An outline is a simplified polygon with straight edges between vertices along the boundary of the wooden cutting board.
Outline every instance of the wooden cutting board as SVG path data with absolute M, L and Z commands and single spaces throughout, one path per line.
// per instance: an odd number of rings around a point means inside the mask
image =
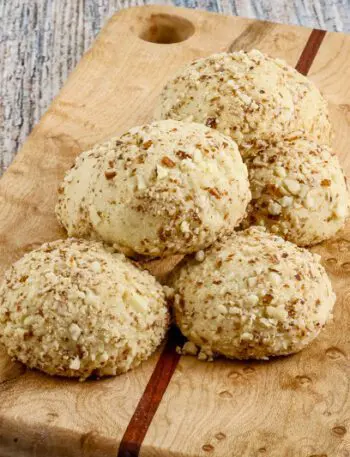
M 13 362 L 0 350 L 0 456 L 105 457 L 116 456 L 233 457 L 350 457 L 350 451 L 350 295 L 350 224 L 336 239 L 315 248 L 321 254 L 338 296 L 334 323 L 328 325 L 316 342 L 299 354 L 262 363 L 218 360 L 210 364 L 177 355 L 175 349 L 178 336 L 174 333 L 164 348 L 136 370 L 116 378 L 82 383 L 50 377 Z M 155 100 L 163 85 L 175 70 L 194 59 L 221 51 L 257 48 L 274 56 L 283 58 L 312 79 L 328 98 L 336 133 L 335 147 L 346 172 L 350 173 L 350 77 L 350 36 L 170 7 L 151 6 L 124 10 L 113 16 L 75 70 L 0 182 L 0 273 L 23 254 L 44 242 L 65 236 L 58 226 L 53 212 L 58 184 L 78 153 L 96 142 L 151 119 Z

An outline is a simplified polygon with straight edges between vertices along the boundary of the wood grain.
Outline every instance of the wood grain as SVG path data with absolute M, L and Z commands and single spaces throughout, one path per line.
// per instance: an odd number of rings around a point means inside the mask
M 138 411 L 146 414 L 150 425 L 140 450 L 142 456 L 172 455 L 189 457 L 206 455 L 231 456 L 233 452 L 242 457 L 264 454 L 279 457 L 308 457 L 312 455 L 345 456 L 348 451 L 349 390 L 348 343 L 346 333 L 350 314 L 347 308 L 350 234 L 346 231 L 340 240 L 320 247 L 339 295 L 335 322 L 310 349 L 294 357 L 278 360 L 268 364 L 249 364 L 221 361 L 209 365 L 182 356 L 166 391 L 166 384 L 152 384 L 164 366 L 170 376 L 175 365 L 163 365 L 158 353 L 139 368 L 118 378 L 84 384 L 48 377 L 9 361 L 4 352 L 0 352 L 0 455 L 62 456 L 115 456 L 124 435 L 123 445 L 142 439 L 146 429 L 137 431 Z M 203 12 L 154 6 L 148 8 L 124 10 L 112 18 L 77 67 L 0 182 L 0 275 L 12 261 L 44 241 L 63 236 L 53 214 L 58 184 L 78 153 L 96 142 L 150 119 L 156 97 L 169 76 L 181 66 L 195 58 L 223 50 L 258 47 L 274 56 L 284 57 L 292 66 L 296 64 L 312 31 L 292 26 L 274 25 L 262 25 L 251 20 L 215 15 Z M 340 139 L 337 146 L 346 169 L 350 170 L 345 154 L 348 143 L 349 70 L 346 60 L 349 50 L 349 38 L 328 33 L 311 68 L 311 75 L 330 99 Z M 157 17 L 164 14 L 185 18 L 193 24 L 196 32 L 186 41 L 167 45 L 147 42 L 139 38 L 150 24 L 158 23 Z M 161 400 L 157 412 L 152 399 Z M 159 31 L 160 37 L 173 31 Z M 144 391 L 148 402 L 142 402 Z M 160 264 L 152 265 L 161 272 Z
M 0 175 L 8 167 L 29 133 L 38 122 L 83 54 L 87 50 L 107 19 L 120 9 L 148 3 L 172 3 L 169 0 L 3 0 L 0 3 L 0 169 Z M 350 9 L 348 0 L 213 0 L 173 0 L 174 5 L 207 10 L 263 20 L 345 32 L 350 32 Z

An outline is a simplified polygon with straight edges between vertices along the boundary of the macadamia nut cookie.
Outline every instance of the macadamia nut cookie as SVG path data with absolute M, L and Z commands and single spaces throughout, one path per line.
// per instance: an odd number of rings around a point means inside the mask
M 312 245 L 334 236 L 344 225 L 349 212 L 349 196 L 344 176 L 337 157 L 331 151 L 328 147 L 319 145 L 304 138 L 299 138 L 270 144 L 257 150 L 252 150 L 245 162 L 248 168 L 251 187 L 253 198 L 248 207 L 248 216 L 243 224 L 243 228 L 251 225 L 264 225 L 271 231 L 301 246 Z
M 210 357 L 214 354 L 220 354 L 230 358 L 245 359 L 265 359 L 271 356 L 286 355 L 299 351 L 311 342 L 330 318 L 335 299 L 329 278 L 316 255 L 260 228 L 253 227 L 245 231 L 238 232 L 222 241 L 216 243 L 206 251 L 204 261 L 190 260 L 181 267 L 173 277 L 175 318 L 183 334 L 193 343 L 201 348 L 200 358 Z
M 220 236 L 232 232 L 245 216 L 247 205 L 251 197 L 246 166 L 242 162 L 236 143 L 222 134 L 200 124 L 190 124 L 169 120 L 133 128 L 117 140 L 111 141 L 107 152 L 101 155 L 90 177 L 90 181 L 82 207 L 82 213 L 87 215 L 83 225 L 90 228 L 90 236 L 118 246 L 126 252 L 152 256 L 166 256 L 174 254 L 195 252 L 210 245 Z M 60 220 L 67 229 L 70 236 L 76 235 L 76 225 L 70 222 L 78 219 L 75 206 L 64 215 L 64 209 L 71 198 L 75 199 L 71 185 L 80 171 L 78 165 L 70 171 L 63 184 L 60 198 L 56 210 Z
M 56 214 L 60 223 L 65 227 L 69 235 L 79 237 L 88 237 L 92 230 L 88 215 L 86 204 L 91 177 L 100 157 L 108 152 L 113 146 L 118 139 L 114 138 L 104 143 L 99 144 L 90 150 L 83 152 L 77 157 L 74 165 L 66 174 L 64 180 L 59 187 L 58 192 L 58 202 L 56 206 Z
M 104 247 L 102 243 L 73 239 L 67 239 L 44 244 L 38 249 L 27 254 L 13 265 L 6 273 L 0 289 L 0 330 L 1 340 L 10 355 L 32 368 L 36 368 L 52 375 L 86 378 L 93 374 L 100 376 L 121 374 L 136 366 L 149 357 L 165 336 L 169 319 L 163 289 L 148 272 L 140 270 L 121 254 L 112 253 Z
M 180 72 L 166 84 L 161 94 L 155 113 L 155 119 L 172 119 L 202 123 L 232 137 L 238 143 L 242 156 L 253 145 L 265 140 L 279 139 L 295 131 L 301 131 L 321 144 L 330 144 L 332 136 L 327 104 L 314 83 L 309 80 L 287 64 L 283 60 L 271 58 L 256 50 L 216 54 L 195 61 Z

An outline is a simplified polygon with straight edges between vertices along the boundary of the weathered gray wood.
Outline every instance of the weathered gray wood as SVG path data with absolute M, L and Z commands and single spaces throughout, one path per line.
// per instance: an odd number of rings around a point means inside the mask
M 157 1 L 139 0 L 0 0 L 0 175 L 8 166 L 26 137 L 48 106 L 83 53 L 87 49 L 107 18 L 120 8 L 148 3 L 173 3 L 178 6 L 184 6 L 286 23 L 292 23 L 338 31 L 350 31 L 350 0 L 173 0 Z

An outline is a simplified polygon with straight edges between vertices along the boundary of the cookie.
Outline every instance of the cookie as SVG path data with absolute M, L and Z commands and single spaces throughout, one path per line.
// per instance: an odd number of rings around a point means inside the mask
M 248 207 L 248 216 L 242 225 L 246 227 L 250 225 L 263 225 L 271 231 L 300 246 L 312 245 L 328 239 L 335 235 L 344 225 L 349 212 L 349 196 L 344 175 L 341 168 L 337 156 L 326 146 L 321 146 L 305 138 L 300 138 L 277 142 L 253 151 L 246 160 L 253 198 Z
M 122 254 L 111 252 L 98 242 L 73 239 L 67 239 L 44 244 L 40 248 L 29 253 L 15 263 L 6 273 L 0 289 L 0 328 L 1 340 L 10 355 L 30 367 L 41 370 L 51 375 L 86 378 L 92 375 L 103 376 L 123 373 L 138 365 L 152 354 L 165 336 L 169 319 L 165 298 L 162 288 L 148 272 L 139 270 Z
M 154 257 L 163 257 L 175 254 L 187 254 L 207 247 L 219 237 L 232 232 L 246 214 L 246 208 L 251 196 L 249 186 L 247 169 L 242 160 L 235 142 L 222 134 L 200 124 L 190 124 L 169 120 L 133 128 L 117 140 L 112 141 L 106 152 L 100 156 L 92 173 L 81 212 L 87 215 L 82 228 L 91 227 L 87 236 L 115 245 L 130 255 L 137 254 Z M 63 190 L 56 211 L 71 237 L 83 231 L 70 221 L 80 220 L 76 213 L 77 206 L 70 205 L 71 212 L 63 213 L 69 199 L 74 199 L 74 176 L 80 175 L 80 165 L 78 163 L 69 173 L 62 186 Z
M 193 343 L 201 349 L 199 357 L 203 359 L 218 355 L 239 359 L 266 359 L 272 356 L 287 355 L 299 351 L 312 342 L 330 318 L 335 300 L 330 281 L 319 260 L 318 256 L 259 228 L 252 227 L 216 243 L 206 251 L 204 260 L 200 262 L 193 259 L 186 262 L 173 276 L 175 320 L 183 334 Z
M 252 146 L 262 142 L 281 138 L 295 131 L 303 132 L 310 138 L 321 144 L 330 144 L 332 137 L 332 131 L 326 102 L 314 84 L 282 60 L 271 58 L 256 50 L 216 54 L 195 61 L 177 74 L 173 79 L 168 82 L 162 91 L 155 112 L 155 119 L 171 119 L 202 123 L 231 137 L 237 142 L 243 156 Z
M 62 183 L 60 185 L 58 191 L 58 201 L 55 209 L 56 215 L 61 225 L 65 227 L 67 231 L 71 236 L 82 237 L 88 237 L 91 233 L 91 227 L 87 211 L 86 202 L 87 195 L 90 184 L 91 177 L 100 157 L 108 152 L 116 140 L 115 138 L 104 143 L 97 145 L 93 148 L 80 154 L 76 159 L 74 166 L 67 172 Z

